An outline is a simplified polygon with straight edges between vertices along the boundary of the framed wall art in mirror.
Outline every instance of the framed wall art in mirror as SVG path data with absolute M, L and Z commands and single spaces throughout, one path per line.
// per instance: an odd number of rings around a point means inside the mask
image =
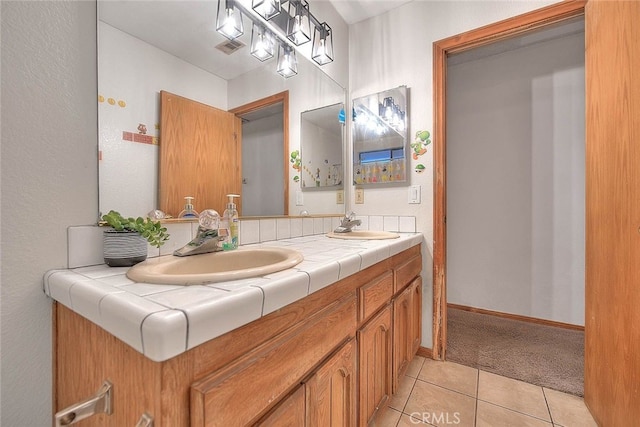
M 407 164 L 406 160 L 408 119 L 407 106 L 408 91 L 406 85 L 353 100 L 353 180 L 355 185 L 388 185 L 392 184 L 403 185 L 408 182 L 407 177 Z
M 340 114 L 344 115 L 344 104 L 340 103 L 306 111 L 301 114 L 301 171 L 300 184 L 303 191 L 343 189 L 343 144 L 344 120 L 340 120 Z

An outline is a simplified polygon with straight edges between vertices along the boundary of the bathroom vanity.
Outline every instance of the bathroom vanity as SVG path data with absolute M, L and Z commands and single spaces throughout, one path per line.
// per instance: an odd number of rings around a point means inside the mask
M 421 337 L 422 285 L 420 274 L 422 268 L 421 235 L 416 234 L 391 241 L 369 242 L 363 246 L 345 241 L 332 245 L 344 245 L 343 259 L 359 260 L 358 268 L 317 290 L 310 289 L 305 296 L 197 345 L 187 332 L 185 350 L 173 355 L 158 357 L 143 354 L 150 343 L 144 342 L 142 352 L 88 318 L 80 314 L 71 291 L 73 286 L 91 286 L 93 279 L 79 279 L 76 275 L 58 271 L 45 277 L 45 291 L 57 301 L 54 306 L 54 412 L 92 396 L 106 379 L 113 384 L 112 415 L 98 414 L 81 422 L 86 426 L 134 426 L 144 412 L 153 418 L 155 427 L 260 425 L 267 426 L 367 426 L 386 410 L 389 397 L 397 391 L 399 381 L 420 346 Z M 334 259 L 312 265 L 315 272 L 335 266 L 346 271 L 347 264 Z M 55 296 L 61 281 L 71 282 L 69 302 Z M 136 333 L 145 329 L 144 322 Z

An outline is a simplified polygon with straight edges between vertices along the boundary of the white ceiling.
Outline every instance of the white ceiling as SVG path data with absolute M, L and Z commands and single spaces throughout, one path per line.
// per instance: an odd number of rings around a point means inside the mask
M 401 5 L 409 2 L 413 0 L 329 0 L 337 11 L 340 14 L 347 24 L 353 24 L 384 13 Z
M 218 50 L 214 46 L 229 41 L 215 31 L 215 19 L 217 8 L 217 0 L 142 0 L 98 0 L 98 15 L 100 20 L 124 32 L 129 34 L 200 68 L 227 80 L 243 74 L 264 64 L 252 57 L 248 53 L 251 37 L 251 23 L 245 21 L 245 32 L 238 40 L 246 45 L 230 56 Z M 347 23 L 351 24 L 381 14 L 411 0 L 329 0 Z M 311 0 L 311 8 L 313 1 L 327 1 L 325 0 Z

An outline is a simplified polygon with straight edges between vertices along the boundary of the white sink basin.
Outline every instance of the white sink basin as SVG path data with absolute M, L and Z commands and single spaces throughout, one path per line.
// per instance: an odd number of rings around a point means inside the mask
M 181 257 L 170 255 L 149 259 L 130 268 L 127 273 L 128 278 L 137 282 L 161 284 L 188 285 L 219 282 L 261 276 L 294 267 L 303 260 L 303 255 L 292 249 L 281 247 L 242 248 L 236 250 Z
M 350 232 L 344 233 L 337 233 L 331 232 L 326 235 L 330 238 L 360 240 L 373 240 L 394 239 L 399 237 L 399 234 L 391 232 L 384 231 L 366 230 L 355 230 Z

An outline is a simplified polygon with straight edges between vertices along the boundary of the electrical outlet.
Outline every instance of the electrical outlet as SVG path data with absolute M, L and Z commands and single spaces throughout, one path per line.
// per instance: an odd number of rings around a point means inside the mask
M 344 190 L 338 190 L 336 193 L 336 204 L 344 204 Z
M 360 188 L 356 188 L 355 193 L 355 203 L 358 204 L 363 204 L 364 202 L 364 189 Z

